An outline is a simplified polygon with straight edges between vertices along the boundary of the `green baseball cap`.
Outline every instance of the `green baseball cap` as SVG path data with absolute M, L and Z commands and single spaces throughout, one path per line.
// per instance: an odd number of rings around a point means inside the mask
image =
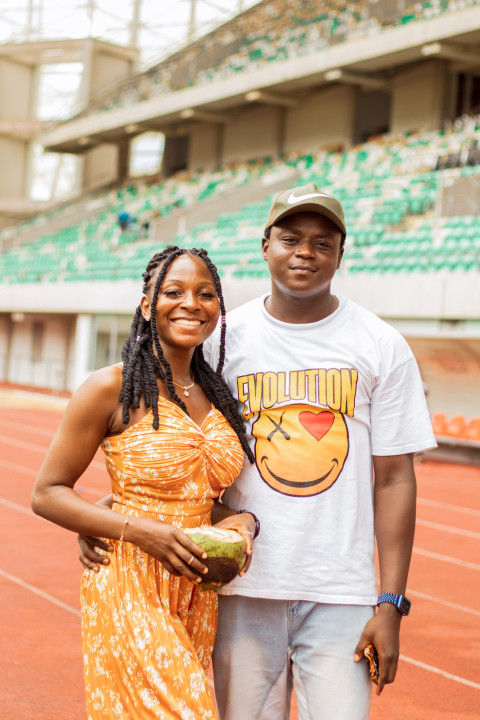
M 323 191 L 318 189 L 314 182 L 307 185 L 281 191 L 276 197 L 270 210 L 265 228 L 266 230 L 283 218 L 296 213 L 303 212 L 312 212 L 323 215 L 329 219 L 346 235 L 346 231 L 343 208 L 339 201 Z

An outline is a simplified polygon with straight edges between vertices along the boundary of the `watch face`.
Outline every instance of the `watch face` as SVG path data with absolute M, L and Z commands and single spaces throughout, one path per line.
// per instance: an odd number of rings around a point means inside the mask
M 404 615 L 408 615 L 409 612 L 411 607 L 411 601 L 405 596 L 403 596 L 399 607 L 400 612 Z

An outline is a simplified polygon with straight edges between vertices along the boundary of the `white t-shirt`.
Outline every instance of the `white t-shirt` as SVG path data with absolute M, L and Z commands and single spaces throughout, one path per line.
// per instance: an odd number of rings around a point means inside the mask
M 394 328 L 343 296 L 336 311 L 321 321 L 305 324 L 289 324 L 273 318 L 265 309 L 265 295 L 228 313 L 225 379 L 239 403 L 256 460 L 255 466 L 246 460 L 239 478 L 224 492 L 223 501 L 235 510 L 248 509 L 258 515 L 262 529 L 254 544 L 253 561 L 247 574 L 224 587 L 221 593 L 273 599 L 304 600 L 340 604 L 376 604 L 377 590 L 374 551 L 372 455 L 398 455 L 436 447 L 419 371 L 409 345 Z M 216 368 L 219 350 L 218 329 L 204 347 L 205 358 Z

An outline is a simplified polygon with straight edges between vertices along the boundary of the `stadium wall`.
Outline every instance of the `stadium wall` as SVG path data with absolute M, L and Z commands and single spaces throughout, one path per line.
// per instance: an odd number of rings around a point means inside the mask
M 292 100 L 291 107 L 264 104 L 241 107 L 220 122 L 196 123 L 182 130 L 182 136 L 188 144 L 187 157 L 182 159 L 183 148 L 175 159 L 175 150 L 172 143 L 164 164 L 164 173 L 168 176 L 172 170 L 184 167 L 191 172 L 248 159 L 321 147 L 341 147 L 346 149 L 372 135 L 388 132 L 396 134 L 419 129 L 439 129 L 448 113 L 448 105 L 451 101 L 454 78 L 446 61 L 432 60 L 415 64 L 397 72 L 380 92 L 352 84 L 335 83 L 305 90 L 297 100 Z
M 236 116 L 227 124 L 223 125 L 223 137 L 221 159 L 222 165 L 234 161 L 248 160 L 255 157 L 276 156 L 282 151 L 282 113 L 280 108 L 264 106 L 260 107 L 255 106 L 240 110 Z
M 189 141 L 188 158 L 188 167 L 203 170 L 210 170 L 220 165 L 222 146 L 222 127 L 218 124 L 200 124 L 192 130 Z
M 282 149 L 287 152 L 301 148 L 306 149 L 325 146 L 335 143 L 341 146 L 350 147 L 353 138 L 354 120 L 357 88 L 350 86 L 337 85 L 313 93 L 296 107 L 289 109 L 287 113 L 284 145 Z
M 448 81 L 448 63 L 444 60 L 433 60 L 422 62 L 397 73 L 392 81 L 392 106 L 390 126 L 391 133 L 401 133 L 418 128 L 426 130 L 432 130 L 440 128 L 444 119 L 447 115 Z

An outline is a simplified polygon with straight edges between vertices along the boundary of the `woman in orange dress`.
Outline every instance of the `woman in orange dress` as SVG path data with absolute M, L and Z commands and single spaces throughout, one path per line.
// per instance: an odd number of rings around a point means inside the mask
M 220 376 L 224 356 L 225 312 L 217 271 L 204 251 L 169 248 L 151 258 L 144 275 L 143 295 L 122 353 L 123 363 L 97 371 L 75 392 L 40 470 L 32 495 L 33 511 L 63 527 L 86 536 L 108 538 L 102 545 L 113 550 L 100 569 L 94 562 L 82 577 L 81 596 L 83 647 L 88 719 L 128 720 L 215 720 L 216 712 L 206 676 L 216 632 L 217 599 L 214 590 L 200 591 L 198 585 L 207 569 L 201 560 L 207 556 L 182 530 L 212 523 L 237 530 L 244 536 L 250 557 L 256 518 L 249 512 L 237 514 L 214 500 L 238 475 L 246 453 L 253 460 L 234 400 Z M 73 488 L 100 446 L 104 453 L 113 491 L 109 506 L 92 504 L 80 496 Z M 202 344 L 214 329 L 222 312 L 222 346 L 219 366 L 214 371 L 203 359 Z

